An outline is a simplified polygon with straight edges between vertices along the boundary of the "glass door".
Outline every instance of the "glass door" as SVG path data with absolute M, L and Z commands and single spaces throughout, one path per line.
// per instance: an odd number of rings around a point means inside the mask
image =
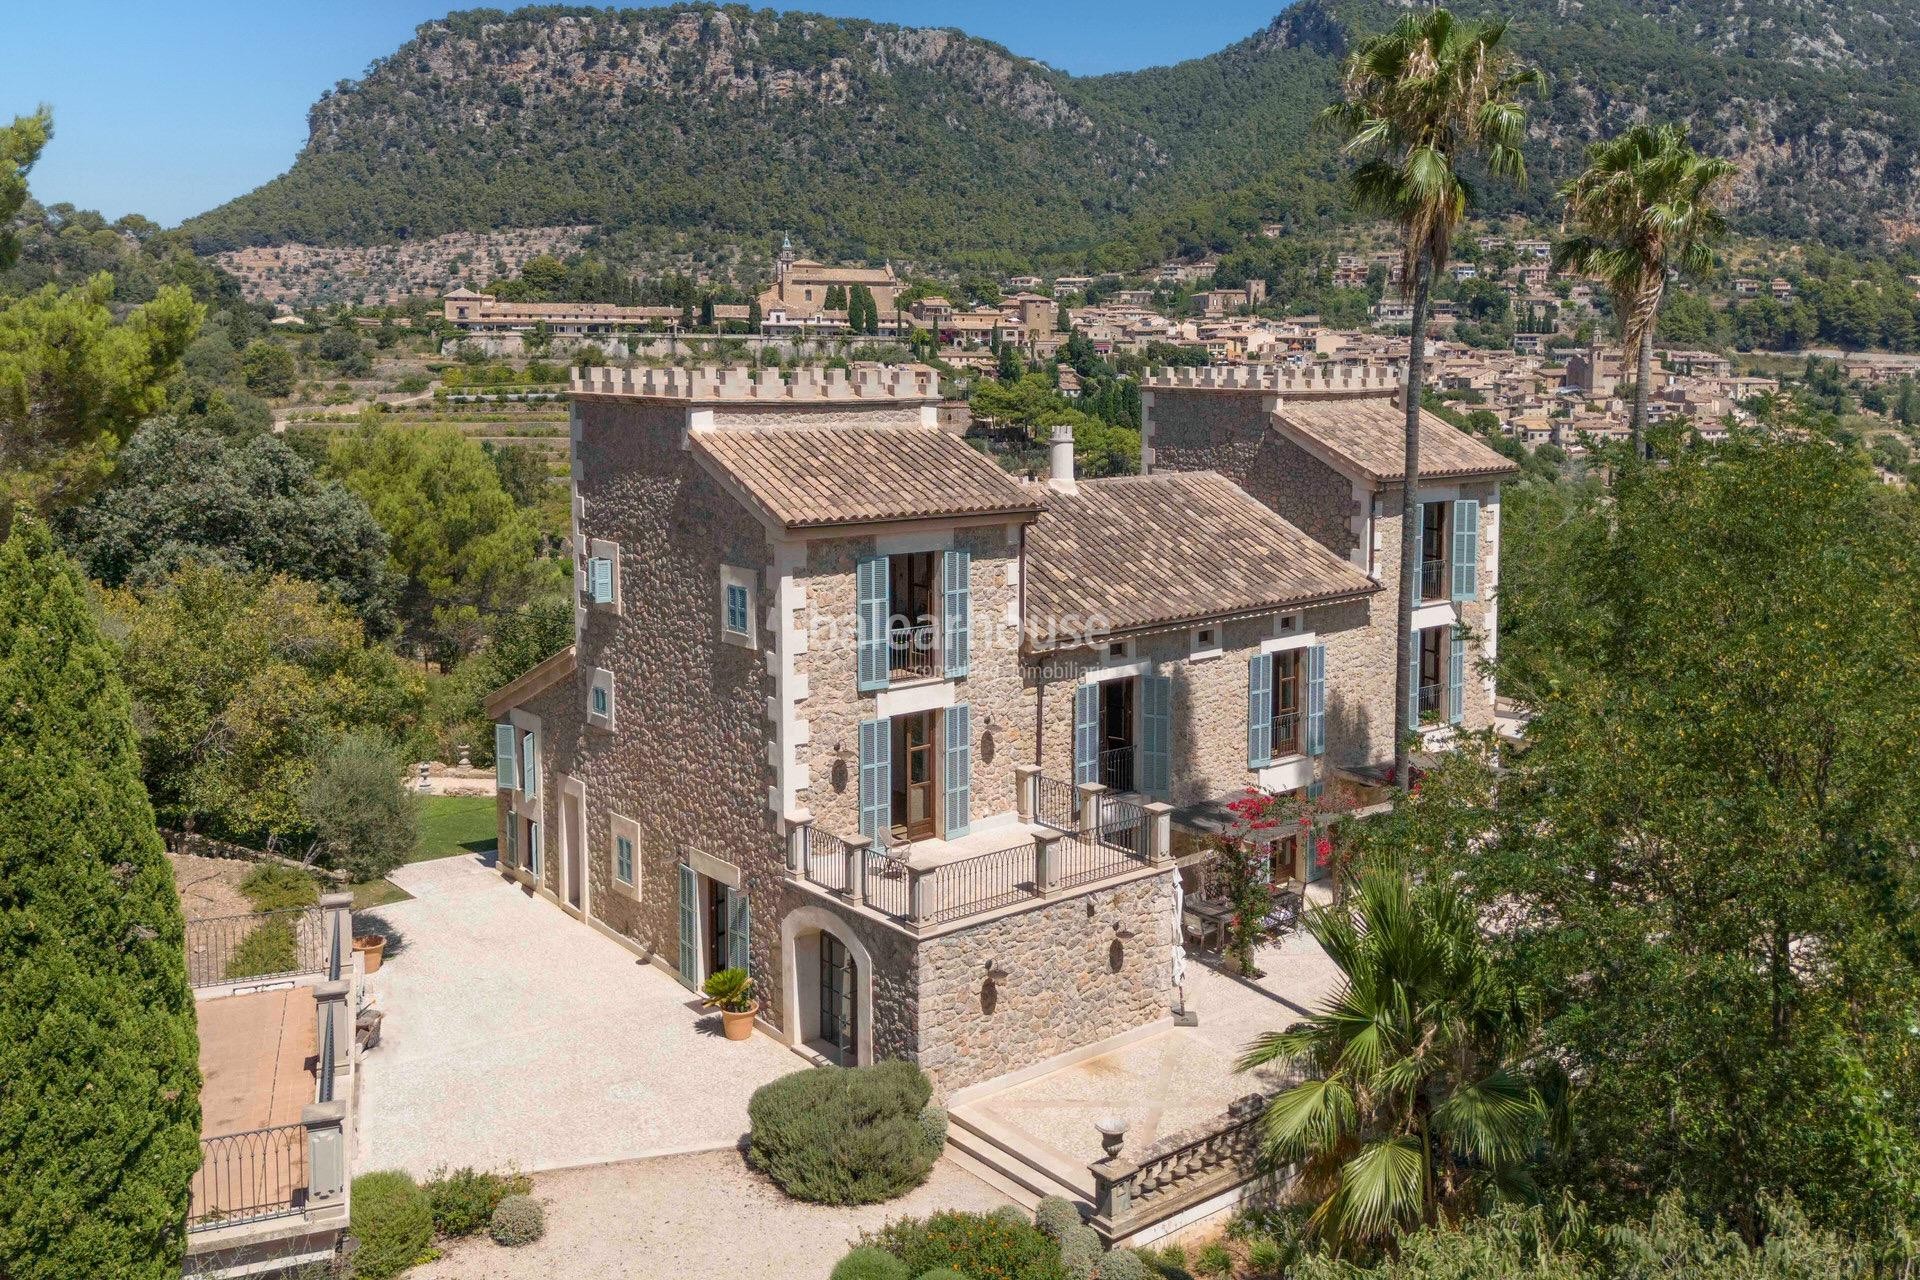
M 853 1065 L 857 1051 L 855 990 L 857 977 L 855 961 L 845 946 L 834 935 L 822 932 L 821 937 L 820 964 L 820 1038 L 836 1049 L 842 1065 Z
M 896 836 L 905 842 L 934 836 L 936 826 L 935 799 L 934 722 L 932 713 L 922 712 L 894 718 L 894 802 L 892 815 Z

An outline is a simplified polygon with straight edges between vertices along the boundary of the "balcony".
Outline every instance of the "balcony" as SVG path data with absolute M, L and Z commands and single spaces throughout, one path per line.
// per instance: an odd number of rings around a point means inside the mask
M 925 935 L 998 911 L 1099 886 L 1136 873 L 1170 866 L 1170 806 L 1125 800 L 1098 784 L 1068 785 L 1023 766 L 1019 821 L 952 840 L 930 840 L 893 848 L 874 848 L 867 837 L 843 837 L 803 822 L 792 829 L 788 852 L 788 877 L 887 918 L 910 933 Z
M 939 652 L 936 627 L 928 621 L 915 626 L 897 622 L 889 631 L 889 679 L 893 681 L 939 678 L 944 675 Z
M 1447 566 L 1445 558 L 1427 556 L 1422 559 L 1419 568 L 1419 594 L 1417 598 L 1420 603 L 1444 602 L 1448 599 Z

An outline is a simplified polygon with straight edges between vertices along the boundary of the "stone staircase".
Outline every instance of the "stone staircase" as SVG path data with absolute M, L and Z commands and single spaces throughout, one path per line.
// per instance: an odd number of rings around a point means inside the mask
M 1030 1211 L 1043 1196 L 1058 1196 L 1077 1202 L 1089 1213 L 1093 1207 L 1094 1184 L 1086 1167 L 1076 1169 L 1038 1149 L 1006 1127 L 971 1111 L 964 1105 L 949 1113 L 947 1157 Z

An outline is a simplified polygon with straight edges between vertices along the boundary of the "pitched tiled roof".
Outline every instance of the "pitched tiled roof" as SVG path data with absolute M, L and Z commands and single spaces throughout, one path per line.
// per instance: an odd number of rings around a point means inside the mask
M 576 670 L 575 645 L 569 644 L 512 681 L 489 694 L 485 701 L 486 715 L 496 717 L 546 691 L 561 681 L 572 676 Z
M 1367 477 L 1376 481 L 1402 479 L 1405 474 L 1405 416 L 1395 400 L 1384 395 L 1319 399 L 1283 399 L 1276 416 L 1282 426 L 1313 441 Z M 1422 415 L 1420 472 L 1423 478 L 1443 478 L 1516 473 L 1518 465 L 1424 409 Z
M 933 517 L 1018 514 L 1039 510 L 1039 492 L 1013 480 L 989 459 L 952 435 L 924 427 L 772 427 L 697 429 L 690 434 L 694 450 L 776 520 L 791 529 Z
M 1045 511 L 1026 536 L 1025 609 L 1031 634 L 1078 635 L 1089 619 L 1117 632 L 1281 610 L 1305 604 L 1365 595 L 1380 589 L 1364 572 L 1340 558 L 1216 472 L 1173 472 L 1081 482 L 1075 495 L 1047 490 Z

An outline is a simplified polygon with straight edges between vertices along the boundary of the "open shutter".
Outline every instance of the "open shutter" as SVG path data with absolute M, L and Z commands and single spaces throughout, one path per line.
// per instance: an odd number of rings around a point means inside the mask
M 509 790 L 515 789 L 518 777 L 515 759 L 515 732 L 511 724 L 496 724 L 495 754 L 496 758 L 496 781 L 498 789 Z
M 521 736 L 521 774 L 523 794 L 530 799 L 538 796 L 539 782 L 539 764 L 536 733 L 528 731 Z
M 728 888 L 726 902 L 728 926 L 728 962 L 730 967 L 750 971 L 750 926 L 749 899 L 746 890 Z
M 942 556 L 944 641 L 943 648 L 946 676 L 950 678 L 966 676 L 969 671 L 970 626 L 970 553 L 963 550 L 949 550 Z
M 1448 700 L 1448 715 L 1450 723 L 1460 726 L 1464 719 L 1465 652 L 1466 648 L 1465 628 L 1457 626 L 1452 629 L 1449 661 Z
M 1074 783 L 1091 783 L 1098 781 L 1099 735 L 1098 692 L 1097 685 L 1083 684 L 1076 687 L 1074 697 Z
M 890 722 L 883 718 L 864 721 L 859 725 L 859 782 L 860 832 L 872 840 L 874 847 L 885 847 L 891 828 Z
M 1471 498 L 1454 501 L 1452 519 L 1451 598 L 1454 602 L 1473 601 L 1477 595 L 1478 526 L 1479 502 Z
M 1325 645 L 1316 644 L 1307 651 L 1306 692 L 1306 753 L 1310 756 L 1321 756 L 1325 750 Z
M 1141 789 L 1156 800 L 1166 801 L 1170 792 L 1171 680 L 1168 676 L 1150 675 L 1143 678 L 1143 728 Z
M 1248 768 L 1255 769 L 1267 767 L 1272 761 L 1272 697 L 1273 659 L 1271 654 L 1259 654 L 1249 659 L 1248 696 Z
M 517 839 L 519 819 L 517 815 L 509 812 L 505 823 L 504 860 L 506 865 L 515 867 L 519 865 L 518 839 Z
M 542 871 L 541 858 L 541 824 L 536 821 L 529 821 L 527 825 L 527 870 L 538 880 L 541 876 Z
M 945 788 L 944 836 L 950 840 L 965 835 L 970 826 L 970 789 L 971 755 L 970 710 L 966 704 L 958 704 L 945 711 L 945 754 L 943 765 Z
M 698 929 L 695 903 L 697 882 L 696 874 L 689 864 L 681 863 L 678 868 L 679 874 L 679 972 L 681 980 L 690 988 L 697 984 L 697 947 Z
M 861 691 L 882 689 L 888 685 L 889 661 L 887 629 L 888 619 L 888 564 L 887 557 L 861 557 L 856 568 L 857 601 L 856 606 L 858 687 Z
M 1424 504 L 1416 503 L 1413 510 L 1414 521 L 1411 533 L 1414 548 L 1413 561 L 1413 579 L 1406 587 L 1411 593 L 1411 599 L 1417 607 L 1423 599 L 1424 523 Z
M 1411 728 L 1418 729 L 1420 722 L 1419 691 L 1420 677 L 1420 633 L 1416 631 L 1410 638 L 1408 668 L 1402 674 L 1404 695 L 1407 701 L 1408 723 Z
M 1305 879 L 1310 883 L 1324 880 L 1328 874 L 1328 868 L 1319 851 L 1319 845 L 1325 829 L 1317 827 L 1305 835 L 1308 842 L 1305 860 L 1306 872 Z M 1307 786 L 1307 797 L 1310 803 L 1317 806 L 1323 792 L 1324 784 L 1317 780 Z

